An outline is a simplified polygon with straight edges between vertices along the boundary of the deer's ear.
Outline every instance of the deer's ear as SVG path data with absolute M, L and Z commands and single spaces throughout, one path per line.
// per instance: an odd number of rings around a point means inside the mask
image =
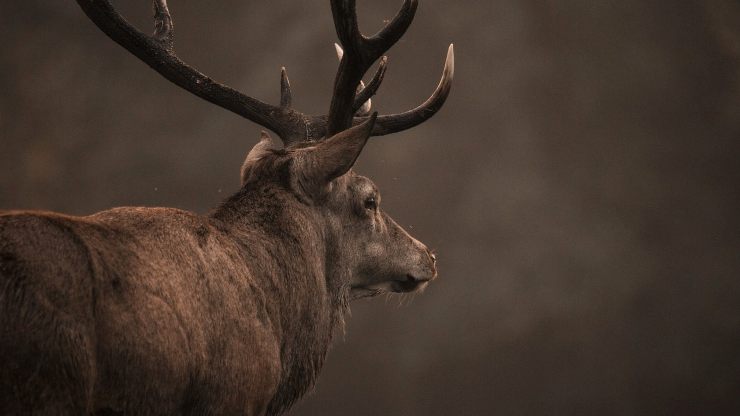
M 378 114 L 374 112 L 367 120 L 356 126 L 341 132 L 321 142 L 315 146 L 303 149 L 294 156 L 294 173 L 299 183 L 299 186 L 309 193 L 314 194 L 321 191 L 333 180 L 347 173 L 355 163 L 371 134 Z
M 270 153 L 272 147 L 272 139 L 266 131 L 262 131 L 260 140 L 250 151 L 247 155 L 241 169 L 241 182 L 242 186 L 245 185 L 249 177 L 255 163 Z

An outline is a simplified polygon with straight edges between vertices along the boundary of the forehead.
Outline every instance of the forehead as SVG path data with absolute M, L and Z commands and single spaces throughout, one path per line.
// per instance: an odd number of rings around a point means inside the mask
M 368 178 L 352 172 L 346 175 L 347 179 L 347 187 L 349 191 L 358 194 L 369 194 L 378 192 L 376 185 Z

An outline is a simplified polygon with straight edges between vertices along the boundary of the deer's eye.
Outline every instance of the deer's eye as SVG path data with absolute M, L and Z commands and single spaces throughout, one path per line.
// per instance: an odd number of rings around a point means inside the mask
M 376 197 L 372 196 L 365 199 L 364 203 L 364 207 L 369 210 L 376 210 L 378 206 L 377 207 L 377 202 Z

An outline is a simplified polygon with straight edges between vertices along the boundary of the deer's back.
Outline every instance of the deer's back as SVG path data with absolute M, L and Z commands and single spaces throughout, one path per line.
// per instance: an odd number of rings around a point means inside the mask
M 21 367 L 32 361 L 23 352 L 74 358 L 72 365 L 80 372 L 81 388 L 88 390 L 88 407 L 128 411 L 178 412 L 184 409 L 223 409 L 243 407 L 248 400 L 254 406 L 254 397 L 264 395 L 268 401 L 277 383 L 279 352 L 262 291 L 234 243 L 203 217 L 173 209 L 121 208 L 82 218 L 46 213 L 21 213 L 0 215 L 0 332 L 0 351 Z

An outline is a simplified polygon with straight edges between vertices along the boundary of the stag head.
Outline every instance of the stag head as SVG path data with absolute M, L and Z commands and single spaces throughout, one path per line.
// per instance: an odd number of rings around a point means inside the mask
M 322 224 L 327 241 L 332 241 L 338 265 L 347 271 L 345 285 L 349 287 L 351 298 L 372 296 L 384 291 L 407 292 L 423 287 L 436 276 L 436 256 L 423 244 L 413 238 L 380 209 L 381 198 L 377 188 L 371 180 L 352 171 L 351 168 L 369 138 L 378 115 L 374 114 L 361 124 L 341 132 L 325 140 L 300 146 L 296 145 L 277 151 L 270 148 L 271 140 L 265 132 L 262 139 L 249 154 L 242 169 L 242 184 L 244 192 L 254 195 L 284 193 L 278 200 L 301 204 L 289 208 L 294 213 L 299 210 L 311 212 L 302 216 Z
M 337 45 L 340 61 L 328 115 L 309 115 L 293 110 L 291 89 L 285 68 L 281 72 L 281 99 L 279 105 L 274 106 L 245 95 L 212 80 L 181 61 L 174 52 L 172 19 L 165 0 L 154 0 L 155 33 L 149 37 L 131 26 L 116 12 L 107 0 L 77 0 L 84 11 L 106 34 L 175 84 L 213 103 L 238 114 L 275 132 L 284 146 L 277 146 L 266 132 L 247 156 L 241 171 L 242 189 L 248 192 L 268 188 L 287 195 L 278 199 L 296 201 L 301 207 L 290 208 L 311 213 L 310 217 L 322 223 L 324 233 L 335 243 L 338 261 L 349 273 L 344 285 L 350 287 L 352 297 L 371 296 L 385 291 L 406 292 L 421 288 L 436 276 L 436 257 L 425 245 L 412 237 L 380 209 L 380 194 L 372 181 L 350 170 L 370 137 L 406 130 L 427 120 L 441 108 L 449 93 L 454 71 L 454 52 L 450 44 L 441 80 L 433 94 L 417 108 L 402 113 L 386 115 L 370 114 L 370 99 L 378 90 L 387 68 L 386 51 L 401 38 L 413 20 L 418 4 L 417 0 L 406 0 L 397 15 L 375 35 L 368 38 L 359 32 L 354 0 L 332 0 L 331 5 L 335 26 L 341 46 Z M 377 71 L 366 86 L 362 80 L 366 73 L 378 61 Z

